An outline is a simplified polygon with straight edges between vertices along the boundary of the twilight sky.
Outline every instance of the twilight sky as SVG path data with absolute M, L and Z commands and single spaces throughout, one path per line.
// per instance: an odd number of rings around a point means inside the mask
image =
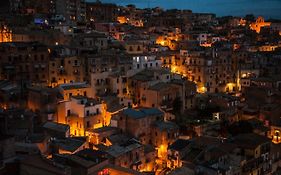
M 281 19 L 281 0 L 100 0 L 103 2 L 107 2 L 116 3 L 120 5 L 134 4 L 138 7 L 142 8 L 153 7 L 158 6 L 167 9 L 175 8 L 182 9 L 190 9 L 196 12 L 210 12 L 215 13 L 219 16 L 232 15 L 239 16 L 243 16 L 247 14 L 261 15 L 267 18 L 277 18 Z M 96 1 L 94 0 L 87 0 L 90 1 Z

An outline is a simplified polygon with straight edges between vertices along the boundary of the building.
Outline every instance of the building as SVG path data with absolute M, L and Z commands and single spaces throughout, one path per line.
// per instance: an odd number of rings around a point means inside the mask
M 49 54 L 47 46 L 36 42 L 10 42 L 8 43 L 1 43 L 0 45 L 1 49 L 0 54 L 1 52 L 1 71 L 0 73 L 1 79 L 8 79 L 12 81 L 16 81 L 21 82 L 27 85 L 30 84 L 46 85 L 48 82 L 49 58 Z
M 170 145 L 169 145 L 168 149 L 168 153 L 167 154 L 169 162 L 168 163 L 168 167 L 173 168 L 171 169 L 177 168 L 182 166 L 182 160 L 183 158 L 186 154 L 188 150 L 188 146 L 190 143 L 190 141 L 189 140 L 177 139 L 175 142 Z
M 70 129 L 69 125 L 59 123 L 51 122 L 46 122 L 43 126 L 44 131 L 45 129 L 46 134 L 52 137 L 58 138 L 62 138 L 69 137 L 70 135 Z
M 86 5 L 86 13 L 87 21 L 90 22 L 115 22 L 117 19 L 117 5 L 108 3 L 102 3 L 99 1 L 95 2 L 87 2 Z
M 152 145 L 154 145 L 158 151 L 158 157 L 164 160 L 167 160 L 167 150 L 169 145 L 170 145 L 178 138 L 179 134 L 179 128 L 175 123 L 167 121 L 157 121 L 152 124 L 151 135 L 152 141 Z
M 60 100 L 62 100 L 62 97 L 60 97 L 58 89 L 47 88 L 36 86 L 31 86 L 33 87 L 28 87 L 27 104 L 27 108 L 39 114 L 41 118 L 41 122 L 50 121 L 54 120 L 57 108 L 57 102 Z
M 141 104 L 141 98 L 143 97 L 145 89 L 146 89 L 158 83 L 162 82 L 166 83 L 171 81 L 172 77 L 171 73 L 169 70 L 165 69 L 146 69 L 148 70 L 143 70 L 140 72 L 128 78 L 128 92 L 129 96 L 133 99 L 133 103 L 136 104 Z
M 134 109 L 128 108 L 120 112 L 112 117 L 111 122 L 111 126 L 120 128 L 122 131 L 130 134 L 137 138 L 144 144 L 152 144 L 151 134 L 152 124 L 157 121 L 163 121 L 164 117 L 164 113 L 158 109 L 156 108 L 146 108 Z
M 12 42 L 12 32 L 11 30 L 6 27 L 8 26 L 6 26 L 0 22 L 0 43 L 5 42 Z
M 270 27 L 271 23 L 272 22 L 265 22 L 264 18 L 260 16 L 260 17 L 257 18 L 255 22 L 250 24 L 250 29 L 256 31 L 258 33 L 260 33 L 261 29 L 261 28 L 266 27 Z
M 71 99 L 72 96 L 84 96 L 88 97 L 93 98 L 95 94 L 94 93 L 93 88 L 92 90 L 91 86 L 84 82 L 73 82 L 71 83 L 63 84 L 59 85 L 58 89 L 61 94 L 63 98 L 63 100 L 67 100 Z
M 242 155 L 246 156 L 246 161 L 242 168 L 242 173 L 247 174 L 266 174 L 271 171 L 271 164 L 268 160 L 270 159 L 270 143 L 271 145 L 270 139 L 264 136 L 262 136 L 255 134 L 249 133 L 251 134 L 243 134 L 239 135 L 234 138 L 234 144 L 235 144 L 239 147 L 242 154 Z
M 84 82 L 85 80 L 85 65 L 83 59 L 73 56 L 74 57 L 69 57 L 55 58 L 50 60 L 49 63 L 49 86 L 54 87 L 61 84 L 71 83 L 78 82 Z
M 65 124 L 68 124 L 70 127 L 70 135 L 79 136 L 85 136 L 86 131 L 89 129 L 99 128 L 105 125 L 105 105 L 95 99 L 79 95 L 81 96 L 71 96 L 71 98 L 67 101 L 62 102 L 58 104 L 58 115 L 57 122 Z
M 55 153 L 62 154 L 74 154 L 87 148 L 89 148 L 89 146 L 86 137 L 68 137 L 66 138 L 61 138 L 55 139 L 51 142 L 51 146 L 53 149 L 53 154 L 57 154 Z
M 75 24 L 83 22 L 85 22 L 86 18 L 86 5 L 85 0 L 56 0 L 55 3 L 55 14 L 58 15 L 62 15 L 64 18 L 67 24 Z

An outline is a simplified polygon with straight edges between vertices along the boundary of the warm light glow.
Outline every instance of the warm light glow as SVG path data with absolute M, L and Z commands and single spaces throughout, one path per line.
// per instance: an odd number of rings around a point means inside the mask
M 211 47 L 212 45 L 212 43 L 201 43 L 200 46 L 205 47 Z
M 12 42 L 12 31 L 7 28 L 6 26 L 0 26 L 0 43 L 5 42 Z
M 207 88 L 203 86 L 204 87 L 199 87 L 197 90 L 198 93 L 203 93 L 207 92 Z
M 118 18 L 117 16 L 117 21 L 122 24 L 127 23 L 128 22 L 126 17 L 124 16 L 119 16 Z
M 275 130 L 274 133 L 272 142 L 276 144 L 277 144 L 281 143 L 281 138 L 280 131 L 279 130 Z
M 257 18 L 256 22 L 250 24 L 250 29 L 256 31 L 256 33 L 260 33 L 262 27 L 267 27 L 271 25 L 271 23 L 269 22 L 265 22 L 263 16 L 262 18 L 261 16 Z
M 170 35 L 159 36 L 156 40 L 156 44 L 158 44 L 162 46 L 168 47 L 172 50 L 176 50 L 176 43 L 177 41 L 181 41 L 182 35 L 179 33 L 174 33 Z
M 234 83 L 227 83 L 227 85 L 225 87 L 225 92 L 233 92 L 235 87 L 236 87 L 236 84 Z
M 247 21 L 241 18 L 239 22 L 239 25 L 244 26 L 246 25 Z
M 168 146 L 165 144 L 161 144 L 158 148 L 158 157 L 164 159 L 166 158 Z

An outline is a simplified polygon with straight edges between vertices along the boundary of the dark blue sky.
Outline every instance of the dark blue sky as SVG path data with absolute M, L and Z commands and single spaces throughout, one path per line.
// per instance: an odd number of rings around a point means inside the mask
M 182 9 L 190 9 L 196 12 L 208 12 L 215 13 L 219 16 L 231 15 L 238 16 L 243 16 L 247 14 L 255 14 L 256 16 L 261 15 L 267 18 L 277 18 L 281 19 L 281 0 L 100 0 L 103 2 L 107 2 L 116 3 L 120 5 L 134 4 L 138 7 L 142 8 L 158 6 L 167 9 L 175 8 Z M 96 1 L 94 0 L 87 0 L 90 1 Z

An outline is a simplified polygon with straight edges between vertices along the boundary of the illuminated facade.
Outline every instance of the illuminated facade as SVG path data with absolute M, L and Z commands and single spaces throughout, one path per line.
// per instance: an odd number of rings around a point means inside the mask
M 84 82 L 77 82 L 73 83 L 63 84 L 59 85 L 59 90 L 62 96 L 63 96 L 63 100 L 66 101 L 70 100 L 72 96 L 85 96 L 90 98 L 94 98 L 95 96 L 94 92 L 90 85 Z
M 50 60 L 49 65 L 49 86 L 54 87 L 58 85 L 63 84 L 75 82 L 83 82 L 85 78 L 85 66 L 83 61 L 84 60 L 77 57 L 66 57 L 62 58 L 57 58 Z
M 280 144 L 281 142 L 281 128 L 279 127 L 272 127 L 271 130 L 271 134 L 272 142 L 276 144 Z
M 67 101 L 59 103 L 58 108 L 58 122 L 61 123 L 68 124 L 70 127 L 70 135 L 77 136 L 85 136 L 86 130 L 90 129 L 99 128 L 103 126 L 104 126 L 105 108 L 104 104 L 101 103 L 94 99 L 92 99 L 82 96 L 72 96 L 69 101 Z
M 215 48 L 210 48 L 210 50 L 204 50 L 184 52 L 179 55 L 181 56 L 172 56 L 164 58 L 164 63 L 163 64 L 170 68 L 172 72 L 174 72 L 188 78 L 191 81 L 195 82 L 197 86 L 198 93 L 213 92 L 233 92 L 237 90 L 235 75 L 235 72 L 232 71 L 232 64 L 230 55 L 230 51 L 221 51 Z
M 126 50 L 127 53 L 130 54 L 141 54 L 143 53 L 145 48 L 144 49 L 144 44 L 142 42 L 134 41 L 126 41 L 124 44 L 124 46 Z
M 250 24 L 250 29 L 256 31 L 258 34 L 259 32 L 260 34 L 261 28 L 266 27 L 270 27 L 271 23 L 269 22 L 265 22 L 264 18 L 260 16 L 260 18 L 259 16 L 255 22 Z
M 163 35 L 158 36 L 156 39 L 156 44 L 163 46 L 169 47 L 170 50 L 176 50 L 178 47 L 178 42 L 182 41 L 184 39 L 184 35 L 182 34 L 180 29 L 178 28 L 174 28 L 172 32 L 168 32 Z
M 12 32 L 11 30 L 6 27 L 8 26 L 3 25 L 2 26 L 0 22 L 0 43 L 5 42 L 12 42 Z
M 163 69 L 147 69 L 138 73 L 133 76 L 128 78 L 128 92 L 131 99 L 133 99 L 133 103 L 136 104 L 141 104 L 141 101 L 144 94 L 145 89 L 149 88 L 151 86 L 156 84 L 160 82 L 170 82 L 172 77 L 171 73 L 169 70 Z

